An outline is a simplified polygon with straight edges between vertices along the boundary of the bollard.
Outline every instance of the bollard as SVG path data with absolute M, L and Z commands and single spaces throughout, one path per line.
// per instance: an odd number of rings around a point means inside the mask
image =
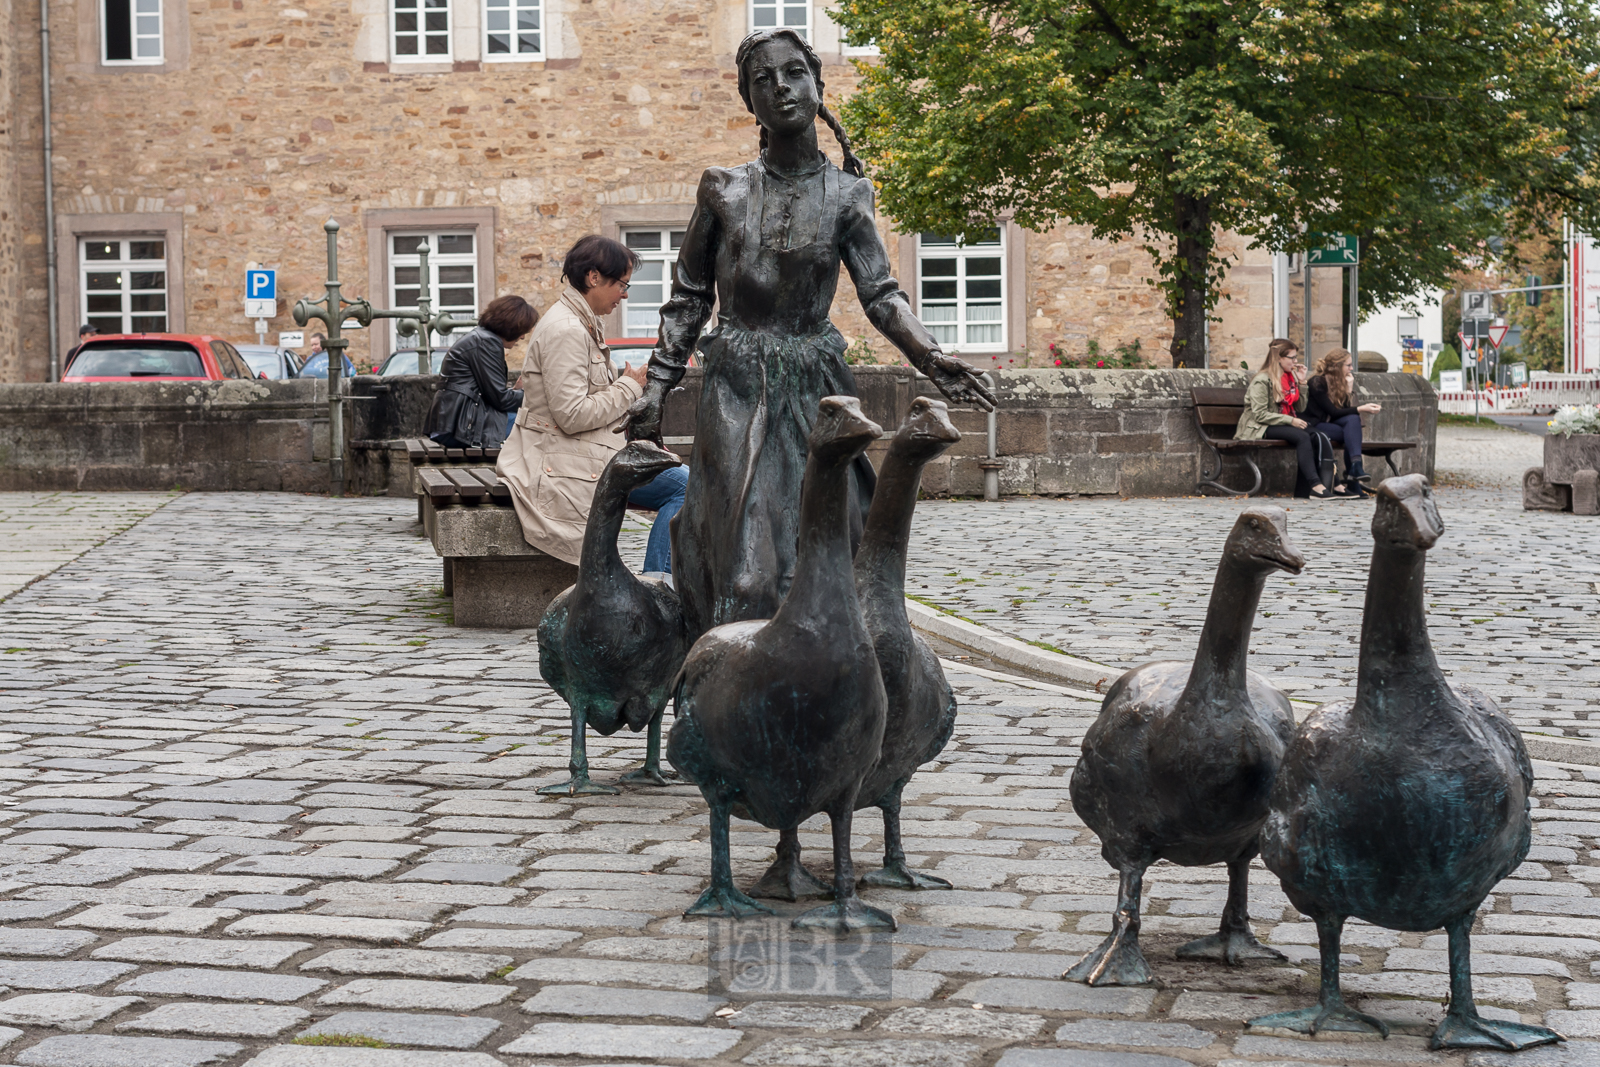
M 1571 489 L 1571 500 L 1572 512 L 1577 515 L 1600 515 L 1600 474 L 1590 468 L 1575 472 Z

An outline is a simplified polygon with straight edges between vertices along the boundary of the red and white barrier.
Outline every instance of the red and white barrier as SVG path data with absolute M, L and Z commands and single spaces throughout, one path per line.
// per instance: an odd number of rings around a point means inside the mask
M 1439 392 L 1439 408 L 1441 412 L 1457 414 L 1549 414 L 1564 406 L 1600 404 L 1600 375 L 1541 374 L 1530 381 L 1528 385 L 1515 388 Z

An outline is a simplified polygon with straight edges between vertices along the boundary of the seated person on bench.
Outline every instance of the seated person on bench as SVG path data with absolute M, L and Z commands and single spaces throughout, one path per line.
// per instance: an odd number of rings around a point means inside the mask
M 582 541 L 599 474 L 626 439 L 618 430 L 630 405 L 642 395 L 646 367 L 615 369 L 601 326 L 601 317 L 614 311 L 628 291 L 631 274 L 640 261 L 638 255 L 619 242 L 597 235 L 582 237 L 564 257 L 563 276 L 569 286 L 534 330 L 523 367 L 523 403 L 498 461 L 498 474 L 508 485 L 528 544 L 574 565 L 579 562 Z M 630 492 L 629 505 L 658 512 L 647 543 L 643 572 L 656 576 L 670 575 L 670 521 L 682 505 L 689 469 L 680 465 Z
M 529 334 L 538 319 L 538 314 L 521 296 L 507 295 L 494 299 L 480 315 L 478 325 L 452 346 L 439 367 L 444 381 L 427 415 L 423 430 L 445 449 L 497 447 L 506 438 L 501 413 L 513 411 L 522 403 L 522 393 L 507 386 L 506 352 Z
M 1354 499 L 1355 495 L 1340 485 L 1331 490 L 1322 483 L 1314 450 L 1314 440 L 1305 420 L 1297 416 L 1306 406 L 1304 366 L 1299 362 L 1297 346 L 1291 341 L 1279 338 L 1272 341 L 1262 369 L 1251 380 L 1246 390 L 1245 405 L 1235 432 L 1235 440 L 1278 439 L 1295 447 L 1299 475 L 1313 500 Z
M 1346 488 L 1359 495 L 1370 496 L 1371 492 L 1361 483 L 1367 476 L 1363 464 L 1361 414 L 1381 411 L 1381 405 L 1374 402 L 1356 406 L 1352 404 L 1354 384 L 1351 352 L 1334 348 L 1317 361 L 1315 376 L 1309 380 L 1306 419 L 1312 429 L 1343 445 L 1346 461 Z

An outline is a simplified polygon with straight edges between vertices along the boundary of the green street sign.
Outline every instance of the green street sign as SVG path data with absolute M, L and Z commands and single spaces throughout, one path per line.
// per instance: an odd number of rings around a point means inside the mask
M 1358 236 L 1354 234 L 1334 234 L 1316 233 L 1311 235 L 1314 245 L 1308 252 L 1309 264 L 1313 266 L 1353 266 L 1359 264 Z

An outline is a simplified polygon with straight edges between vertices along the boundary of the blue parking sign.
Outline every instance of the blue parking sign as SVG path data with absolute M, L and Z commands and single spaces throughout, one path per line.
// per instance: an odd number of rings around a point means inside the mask
M 246 299 L 275 299 L 276 293 L 276 270 L 258 269 L 251 269 L 246 271 Z

